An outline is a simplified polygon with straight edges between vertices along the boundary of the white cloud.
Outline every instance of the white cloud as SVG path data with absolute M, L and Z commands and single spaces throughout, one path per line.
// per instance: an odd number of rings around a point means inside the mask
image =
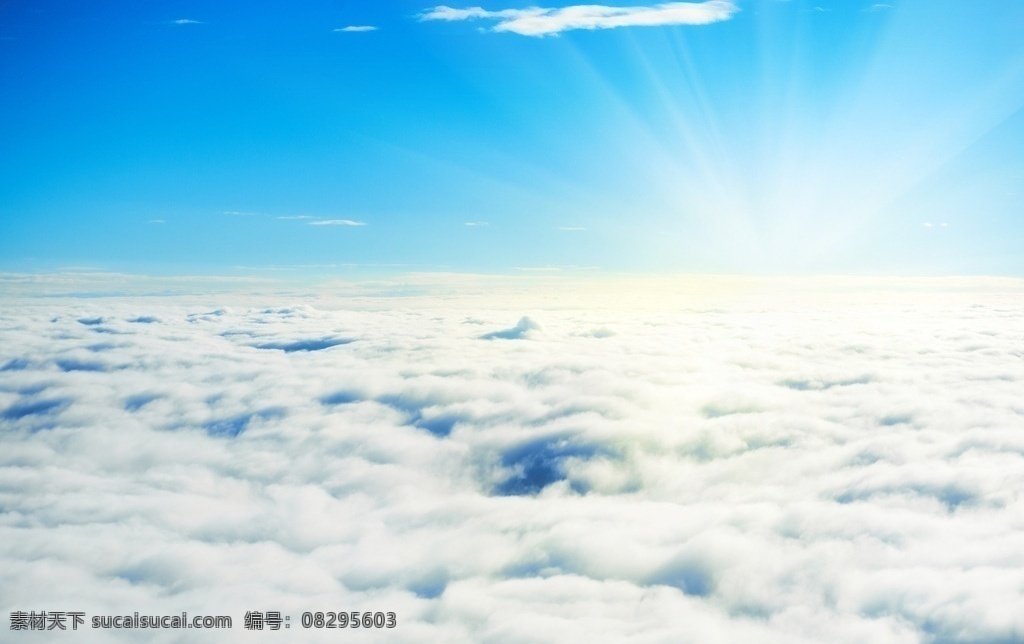
M 177 19 L 172 21 L 172 24 L 180 25 L 201 24 L 205 24 L 201 21 L 189 19 Z
M 332 288 L 255 290 L 250 284 L 170 298 L 162 281 L 149 288 L 161 297 L 56 297 L 46 288 L 86 290 L 83 276 L 0 277 L 0 427 L 5 447 L 0 453 L 0 610 L 85 610 L 88 615 L 145 612 L 234 615 L 232 632 L 190 633 L 189 641 L 248 641 L 241 622 L 246 610 L 282 610 L 297 629 L 303 610 L 394 610 L 401 626 L 385 634 L 387 641 L 730 641 L 793 642 L 1016 641 L 1024 628 L 1024 546 L 1019 537 L 1024 495 L 1021 317 L 1021 280 L 845 281 L 762 283 L 731 279 L 567 282 L 544 274 L 528 278 L 402 278 L 424 294 L 414 298 L 336 297 Z M 90 631 L 90 642 L 123 642 L 125 633 Z M 309 630 L 302 641 L 337 641 L 336 634 Z M 104 288 L 129 276 L 92 276 Z M 178 641 L 167 631 L 153 641 Z
M 281 220 L 305 220 L 314 219 L 314 217 L 309 215 L 298 215 L 294 216 L 279 216 L 275 218 Z
M 317 220 L 308 222 L 308 225 L 319 226 L 366 226 L 365 222 L 361 222 L 347 219 L 330 219 L 328 220 Z
M 475 227 L 488 226 L 490 222 L 482 221 L 469 221 L 464 223 L 465 226 L 470 227 Z
M 498 21 L 492 30 L 498 32 L 506 31 L 528 36 L 546 36 L 577 29 L 608 29 L 622 27 L 690 25 L 703 25 L 730 19 L 740 9 L 730 0 L 710 0 L 703 2 L 673 2 L 647 6 L 616 7 L 599 5 L 576 5 L 560 8 L 547 8 L 509 9 L 493 11 L 477 7 L 459 9 L 446 6 L 438 6 L 420 15 L 420 19 L 451 21 L 482 19 Z
M 348 33 L 369 32 L 378 30 L 377 26 L 365 25 L 351 25 L 342 28 L 334 29 L 333 32 L 340 33 Z

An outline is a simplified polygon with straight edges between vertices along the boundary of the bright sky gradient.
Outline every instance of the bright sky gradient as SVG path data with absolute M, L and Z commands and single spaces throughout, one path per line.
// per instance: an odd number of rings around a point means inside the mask
M 703 3 L 642 4 L 640 0 L 579 8 L 560 0 L 524 12 L 533 2 L 506 0 L 440 6 L 411 0 L 274 3 L 177 1 L 65 3 L 48 0 L 14 0 L 0 4 L 0 271 L 50 271 L 73 266 L 144 272 L 232 272 L 303 267 L 504 272 L 547 267 L 651 272 L 1024 274 L 1024 3 L 1014 0 L 811 0 L 714 0 Z

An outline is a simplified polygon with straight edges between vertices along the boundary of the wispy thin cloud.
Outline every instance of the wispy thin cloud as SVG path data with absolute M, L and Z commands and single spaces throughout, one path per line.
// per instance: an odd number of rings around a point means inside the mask
M 331 219 L 327 220 L 317 220 L 308 222 L 308 225 L 317 226 L 365 226 L 367 223 L 348 219 Z
M 378 27 L 370 25 L 351 25 L 341 28 L 334 29 L 333 32 L 340 33 L 351 33 L 370 32 L 378 30 Z
M 201 21 L 190 19 L 177 19 L 170 22 L 173 24 L 182 25 L 205 24 Z
M 152 219 L 147 222 L 150 224 L 162 224 L 166 223 L 166 221 L 162 219 Z
M 885 3 L 878 3 L 871 5 L 868 9 L 868 11 L 879 11 L 888 9 L 892 8 L 893 5 Z
M 463 224 L 468 227 L 477 227 L 488 226 L 490 222 L 482 221 L 468 221 Z
M 483 19 L 498 21 L 491 30 L 497 32 L 510 32 L 528 36 L 556 35 L 565 31 L 580 29 L 608 29 L 622 27 L 690 25 L 703 25 L 730 19 L 740 9 L 730 0 L 708 0 L 704 2 L 675 2 L 646 6 L 618 7 L 598 5 L 576 5 L 560 8 L 547 8 L 535 7 L 524 9 L 486 10 L 480 7 L 459 9 L 441 5 L 427 11 L 418 17 L 423 21 L 433 20 L 452 21 Z
M 294 216 L 279 216 L 275 218 L 281 220 L 305 220 L 314 219 L 314 217 L 309 215 L 298 215 Z

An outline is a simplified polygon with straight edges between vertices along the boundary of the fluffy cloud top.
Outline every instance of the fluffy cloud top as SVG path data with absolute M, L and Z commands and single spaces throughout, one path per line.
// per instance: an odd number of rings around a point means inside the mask
M 1024 444 L 1022 290 L 1019 282 L 979 283 L 977 289 L 923 297 L 910 290 L 846 289 L 841 297 L 741 299 L 702 303 L 685 287 L 651 307 L 572 307 L 563 296 L 490 301 L 429 297 L 411 299 L 225 294 L 173 297 L 5 297 L 0 323 L 0 610 L 81 610 L 89 614 L 233 614 L 233 631 L 188 631 L 188 641 L 250 641 L 240 624 L 246 610 L 279 610 L 291 616 L 294 636 L 302 611 L 380 610 L 397 612 L 398 629 L 361 635 L 368 641 L 976 642 L 1020 640 L 1024 631 Z M 89 642 L 132 642 L 134 632 L 92 631 Z M 337 641 L 338 632 L 308 630 L 301 641 Z M 147 632 L 154 642 L 183 642 L 179 631 Z
M 674 2 L 648 6 L 617 7 L 598 5 L 575 5 L 562 8 L 544 8 L 536 7 L 525 9 L 486 10 L 479 7 L 461 9 L 444 6 L 438 6 L 422 14 L 420 20 L 433 20 L 454 21 L 476 19 L 485 19 L 497 21 L 492 31 L 502 32 L 506 31 L 528 36 L 545 36 L 578 29 L 608 29 L 622 27 L 688 25 L 701 25 L 728 20 L 740 9 L 730 0 L 708 0 L 700 3 Z

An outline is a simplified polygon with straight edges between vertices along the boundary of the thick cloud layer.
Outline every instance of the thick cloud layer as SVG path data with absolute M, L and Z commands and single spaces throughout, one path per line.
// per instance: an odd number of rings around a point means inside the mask
M 571 305 L 549 298 L 420 300 L 231 294 L 199 297 L 11 298 L 0 314 L 0 610 L 80 610 L 92 614 L 232 614 L 232 632 L 158 631 L 154 641 L 263 641 L 240 627 L 245 610 L 279 610 L 297 620 L 302 611 L 383 610 L 398 613 L 397 630 L 344 634 L 353 641 L 940 642 L 1022 641 L 1024 632 L 1024 292 L 1020 283 L 975 281 L 943 294 L 845 286 L 841 296 L 735 298 L 708 304 L 677 297 L 622 309 Z M 336 641 L 340 633 L 305 631 L 292 623 L 295 641 Z M 90 641 L 137 641 L 139 632 L 92 632 Z

